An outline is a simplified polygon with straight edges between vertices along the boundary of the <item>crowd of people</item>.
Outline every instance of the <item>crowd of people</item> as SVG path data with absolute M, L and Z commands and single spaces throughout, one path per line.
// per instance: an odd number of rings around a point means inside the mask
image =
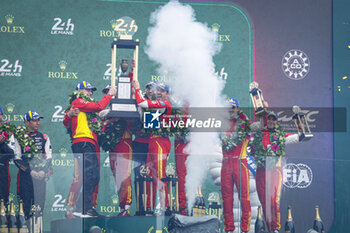
M 70 133 L 72 140 L 72 150 L 74 154 L 74 177 L 68 193 L 66 218 L 83 217 L 97 217 L 102 216 L 96 211 L 100 173 L 100 147 L 99 141 L 102 135 L 115 130 L 118 139 L 107 148 L 100 146 L 109 151 L 110 166 L 118 189 L 119 203 L 121 209 L 120 216 L 130 216 L 130 207 L 132 203 L 132 188 L 131 173 L 135 172 L 135 177 L 140 175 L 142 166 L 146 166 L 149 170 L 148 176 L 153 178 L 152 187 L 147 188 L 147 202 L 140 201 L 139 206 L 140 210 L 144 209 L 144 202 L 148 211 L 154 209 L 157 191 L 166 195 L 159 195 L 165 209 L 169 206 L 167 183 L 160 180 L 166 176 L 166 166 L 171 147 L 169 136 L 157 131 L 143 131 L 142 126 L 135 130 L 129 120 L 125 119 L 108 118 L 109 109 L 106 109 L 113 97 L 117 95 L 117 87 L 108 85 L 103 91 L 105 95 L 98 103 L 91 98 L 96 88 L 85 81 L 78 83 L 70 99 L 70 106 L 67 110 L 63 123 Z M 241 232 L 250 232 L 251 210 L 249 192 L 249 171 L 247 161 L 247 146 L 255 157 L 256 167 L 256 185 L 259 198 L 268 227 L 270 232 L 279 232 L 281 227 L 280 210 L 280 199 L 282 184 L 282 177 L 281 158 L 285 153 L 285 144 L 300 142 L 298 134 L 286 134 L 278 122 L 278 115 L 272 111 L 268 111 L 263 115 L 257 117 L 255 122 L 250 121 L 245 113 L 240 109 L 238 99 L 231 98 L 227 101 L 230 111 L 230 129 L 221 135 L 223 159 L 221 173 L 221 191 L 223 202 L 224 225 L 226 233 L 235 231 L 233 216 L 233 185 L 237 187 L 242 208 L 241 223 Z M 44 210 L 46 177 L 50 175 L 51 168 L 52 152 L 49 136 L 39 131 L 41 117 L 37 112 L 30 110 L 23 116 L 26 127 L 17 128 L 14 133 L 10 133 L 11 123 L 2 123 L 4 113 L 0 106 L 0 148 L 1 152 L 0 163 L 0 198 L 8 202 L 10 178 L 8 164 L 12 158 L 19 170 L 17 179 L 18 193 L 18 198 L 23 200 L 25 216 L 29 219 L 33 204 L 39 206 Z M 160 111 L 162 120 L 168 115 L 172 115 L 172 104 L 169 100 L 170 92 L 169 86 L 164 83 L 151 82 L 146 85 L 144 93 L 140 88 L 140 83 L 133 79 L 132 83 L 134 95 L 138 106 L 149 110 L 156 109 Z M 179 182 L 179 210 L 182 215 L 188 215 L 192 210 L 187 210 L 185 184 L 187 154 L 185 149 L 189 142 L 185 136 L 176 136 L 174 146 L 175 150 L 176 172 Z M 36 167 L 31 166 L 31 161 L 36 159 L 40 155 Z M 139 194 L 142 198 L 144 191 L 142 185 Z M 265 107 L 268 108 L 268 103 L 264 102 Z M 153 195 L 148 194 L 152 188 Z

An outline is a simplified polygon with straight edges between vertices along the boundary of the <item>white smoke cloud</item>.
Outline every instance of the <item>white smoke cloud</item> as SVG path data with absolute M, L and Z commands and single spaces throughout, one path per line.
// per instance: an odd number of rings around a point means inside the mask
M 151 23 L 153 26 L 149 30 L 149 34 L 146 43 L 146 52 L 150 59 L 159 64 L 159 70 L 166 69 L 169 73 L 168 75 L 175 78 L 171 79 L 170 83 L 172 95 L 184 102 L 188 103 L 190 107 L 216 107 L 223 106 L 222 100 L 224 99 L 221 95 L 224 83 L 218 79 L 215 73 L 215 65 L 213 61 L 213 56 L 219 52 L 222 45 L 216 42 L 216 33 L 211 30 L 207 25 L 196 21 L 194 9 L 191 6 L 182 4 L 177 1 L 170 1 L 169 3 L 157 9 L 151 16 Z M 186 149 L 189 154 L 186 164 L 187 169 L 186 186 L 186 193 L 190 210 L 194 202 L 195 196 L 197 189 L 201 184 L 208 171 L 207 168 L 213 157 L 212 154 L 217 153 L 218 137 L 218 133 L 191 133 L 190 142 Z

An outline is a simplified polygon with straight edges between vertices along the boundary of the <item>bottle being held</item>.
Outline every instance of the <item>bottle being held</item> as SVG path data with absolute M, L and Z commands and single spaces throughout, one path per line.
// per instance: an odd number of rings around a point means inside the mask
M 285 233 L 295 233 L 295 227 L 294 222 L 292 216 L 291 206 L 288 206 L 288 213 L 287 220 L 285 224 Z
M 0 208 L 0 233 L 8 233 L 8 223 L 4 201 L 5 200 L 1 199 Z
M 14 204 L 13 199 L 11 202 L 10 209 L 10 213 L 8 219 L 9 232 L 12 233 L 18 233 L 17 221 L 17 217 L 16 216 Z
M 259 206 L 258 209 L 258 213 L 257 218 L 255 224 L 255 228 L 253 229 L 255 229 L 254 233 L 261 233 L 266 232 L 267 226 L 266 228 L 266 224 L 263 218 L 262 213 L 261 206 Z
M 314 230 L 319 233 L 323 233 L 325 232 L 323 223 L 320 217 L 319 212 L 319 207 L 317 204 L 315 208 L 316 213 L 314 222 L 313 227 Z
M 27 223 L 25 218 L 23 206 L 23 201 L 21 200 L 20 199 L 19 206 L 18 220 L 17 222 L 19 230 L 18 232 L 21 233 L 27 233 L 29 232 Z

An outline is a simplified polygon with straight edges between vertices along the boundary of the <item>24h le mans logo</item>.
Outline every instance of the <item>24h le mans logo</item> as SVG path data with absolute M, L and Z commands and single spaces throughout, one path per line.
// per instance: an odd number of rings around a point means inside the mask
M 295 49 L 289 51 L 283 56 L 282 63 L 282 69 L 285 75 L 289 78 L 293 80 L 299 80 L 305 78 L 308 73 L 310 69 L 310 61 L 308 57 L 303 51 Z

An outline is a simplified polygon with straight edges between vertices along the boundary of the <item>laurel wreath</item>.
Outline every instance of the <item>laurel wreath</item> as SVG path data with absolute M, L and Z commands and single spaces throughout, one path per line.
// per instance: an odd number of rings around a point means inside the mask
M 220 138 L 222 143 L 222 147 L 225 151 L 229 151 L 233 149 L 234 148 L 245 139 L 250 136 L 251 129 L 249 124 L 249 120 L 247 116 L 244 114 L 242 110 L 238 110 L 238 118 L 235 125 L 235 129 L 230 135 L 224 134 L 220 135 Z
M 250 141 L 250 152 L 255 158 L 255 160 L 257 167 L 264 167 L 267 158 L 271 159 L 276 158 L 276 164 L 279 158 L 279 157 L 285 154 L 285 131 L 281 126 L 278 122 L 278 125 L 273 129 L 269 129 L 269 133 L 271 144 L 269 144 L 265 150 L 264 145 L 262 141 L 263 137 L 263 133 L 262 131 L 254 132 L 253 136 Z
M 120 120 L 118 121 L 109 123 L 108 125 L 103 127 L 101 131 L 104 132 L 98 138 L 99 143 L 102 149 L 106 152 L 113 151 L 115 150 L 115 146 L 119 143 L 122 137 L 124 131 L 127 125 L 126 121 L 124 120 Z
M 96 112 L 86 112 L 88 124 L 89 129 L 94 132 L 95 132 L 98 137 L 101 137 L 104 133 L 102 130 L 103 123 L 102 122 L 102 121 Z M 71 105 L 74 100 L 79 98 L 85 100 L 83 101 L 92 102 L 97 102 L 92 98 L 79 91 L 73 91 L 68 97 L 69 103 L 70 103 L 68 107 L 66 108 L 66 112 L 70 110 L 71 109 Z M 67 132 L 71 137 L 71 141 L 72 139 L 72 133 L 71 128 L 67 128 Z

